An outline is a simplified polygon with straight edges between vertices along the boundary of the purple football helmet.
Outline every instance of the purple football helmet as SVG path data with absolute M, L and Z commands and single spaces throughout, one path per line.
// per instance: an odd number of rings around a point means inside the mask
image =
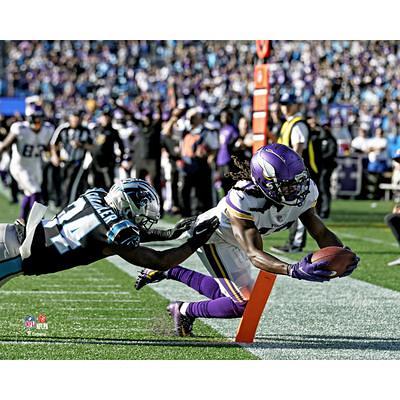
M 304 164 L 303 160 L 294 150 L 284 145 L 275 143 L 260 148 L 253 156 L 250 164 L 252 180 L 263 193 L 269 199 L 276 203 L 281 204 L 301 207 L 305 199 L 309 192 L 310 178 L 308 171 Z

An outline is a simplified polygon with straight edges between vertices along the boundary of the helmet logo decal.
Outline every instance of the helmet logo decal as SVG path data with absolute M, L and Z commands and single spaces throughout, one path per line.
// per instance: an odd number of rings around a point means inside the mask
M 286 160 L 281 156 L 271 149 L 265 148 L 265 151 L 270 153 L 274 155 L 279 158 L 282 162 L 286 164 Z

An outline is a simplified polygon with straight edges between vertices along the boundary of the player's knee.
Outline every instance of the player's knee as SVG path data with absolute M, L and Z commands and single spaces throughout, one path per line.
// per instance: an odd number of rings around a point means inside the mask
M 234 307 L 235 317 L 241 317 L 243 314 L 247 304 L 247 300 L 239 302 L 234 302 Z

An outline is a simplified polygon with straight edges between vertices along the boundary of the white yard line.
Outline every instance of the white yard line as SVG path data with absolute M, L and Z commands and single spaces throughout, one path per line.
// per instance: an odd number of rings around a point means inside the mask
M 57 291 L 37 290 L 39 291 L 31 290 L 1 290 L 0 295 L 24 295 L 29 294 L 34 295 L 36 294 L 40 295 L 44 294 L 61 295 L 89 294 L 91 295 L 95 294 L 96 295 L 130 295 L 130 292 L 124 291 L 64 291 L 66 290 Z
M 32 336 L 32 340 L 20 339 L 22 340 L 0 340 L 0 345 L 78 345 L 87 344 L 100 345 L 104 344 L 111 345 L 122 345 L 155 346 L 159 347 L 168 346 L 182 346 L 182 340 L 157 340 L 145 339 L 141 340 L 127 339 L 119 339 L 107 338 L 103 339 L 99 338 L 92 338 L 81 339 L 77 338 L 55 339 L 47 338 L 46 336 L 38 337 Z M 200 347 L 219 346 L 222 344 L 216 341 L 211 342 L 190 340 L 190 344 L 195 345 Z M 230 344 L 222 343 L 228 347 Z M 142 330 L 133 330 L 137 332 Z
M 75 298 L 73 299 L 70 298 L 66 299 L 49 299 L 43 300 L 43 303 L 53 302 L 58 303 L 64 302 L 71 303 L 92 303 L 96 302 L 101 303 L 140 303 L 141 301 L 142 300 L 132 299 L 121 300 L 117 299 L 83 299 Z M 2 301 L 1 303 L 4 304 L 8 304 Z M 38 301 L 37 299 L 36 302 Z
M 75 287 L 79 288 L 80 287 L 84 287 L 88 289 L 105 288 L 113 288 L 115 289 L 120 288 L 123 286 L 121 285 L 116 284 L 114 285 L 99 285 L 79 284 L 69 284 L 69 285 L 64 283 L 62 284 L 48 284 L 44 283 L 43 286 L 45 286 L 47 288 L 64 288 L 67 286 Z
M 356 235 L 348 233 L 343 233 L 343 232 L 339 234 L 341 235 L 339 236 L 344 237 L 351 239 L 359 240 L 377 244 L 383 244 L 391 246 L 397 248 L 399 248 L 399 245 L 396 243 L 386 241 L 374 238 L 367 237 L 361 236 Z
M 80 316 L 78 317 L 74 317 L 66 318 L 66 320 L 73 319 L 74 321 L 78 319 L 79 321 L 82 320 L 111 320 L 124 321 L 124 320 L 128 321 L 132 321 L 136 320 L 141 321 L 146 321 L 157 320 L 157 318 L 155 317 L 84 317 Z

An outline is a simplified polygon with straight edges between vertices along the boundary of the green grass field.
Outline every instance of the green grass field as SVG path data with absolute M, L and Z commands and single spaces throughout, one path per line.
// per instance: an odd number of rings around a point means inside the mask
M 68 271 L 36 277 L 19 277 L 5 284 L 0 290 L 0 359 L 240 359 L 255 359 L 252 354 L 224 338 L 206 324 L 196 321 L 196 338 L 177 338 L 173 336 L 172 323 L 165 310 L 168 301 L 150 288 L 146 288 L 139 292 L 134 291 L 132 278 L 107 261 L 101 261 L 89 266 L 76 268 Z M 400 268 L 387 268 L 386 263 L 399 255 L 397 246 L 390 232 L 383 222 L 383 217 L 391 208 L 391 202 L 380 202 L 375 205 L 368 201 L 335 201 L 332 218 L 326 222 L 346 243 L 360 255 L 363 262 L 353 276 L 358 279 L 391 289 L 400 290 Z M 30 335 L 24 330 L 23 321 L 26 315 L 37 315 L 42 312 L 48 317 L 48 330 L 36 330 Z M 0 197 L 0 222 L 10 222 L 17 214 L 17 207 L 9 204 L 5 197 Z M 282 243 L 288 234 L 284 232 L 265 240 L 265 248 Z M 311 251 L 317 247 L 310 238 L 306 250 Z

